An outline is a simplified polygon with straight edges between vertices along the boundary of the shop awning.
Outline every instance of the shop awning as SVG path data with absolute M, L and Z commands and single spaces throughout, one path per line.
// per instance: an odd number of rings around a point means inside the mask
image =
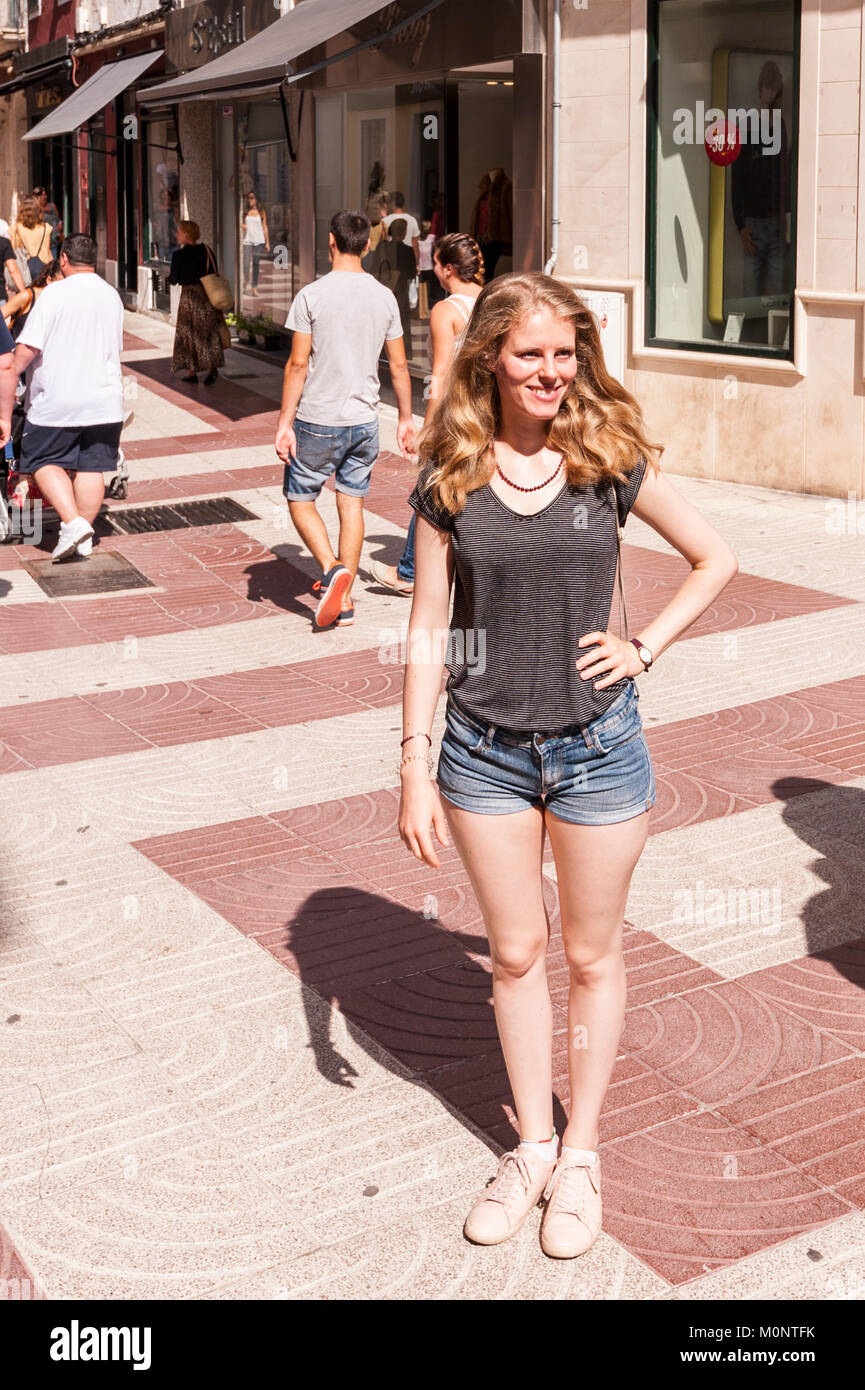
M 243 44 L 206 64 L 168 81 L 146 89 L 138 94 L 139 103 L 148 105 L 211 95 L 215 97 L 228 90 L 275 87 L 383 40 L 437 8 L 444 0 L 422 0 L 372 39 L 349 47 L 338 54 L 310 66 L 303 73 L 292 71 L 289 65 L 298 58 L 378 12 L 391 8 L 381 0 L 303 0 L 290 11 Z
M 78 89 L 21 138 L 26 141 L 49 139 L 72 132 L 94 116 L 136 81 L 138 77 L 162 56 L 162 50 L 151 51 L 104 65 Z

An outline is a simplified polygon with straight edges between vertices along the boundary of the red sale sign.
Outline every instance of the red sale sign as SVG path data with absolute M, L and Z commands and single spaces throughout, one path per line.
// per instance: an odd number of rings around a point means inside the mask
M 739 156 L 741 145 L 737 124 L 723 119 L 718 119 L 706 129 L 705 140 L 706 152 L 711 162 L 717 165 L 725 166 L 730 164 Z

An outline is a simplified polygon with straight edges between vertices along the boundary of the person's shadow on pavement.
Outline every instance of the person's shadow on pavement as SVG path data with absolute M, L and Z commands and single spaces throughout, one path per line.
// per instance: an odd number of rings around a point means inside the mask
M 808 866 L 826 882 L 826 889 L 813 895 L 803 907 L 802 914 L 809 954 L 830 961 L 835 970 L 860 988 L 865 987 L 865 791 L 853 786 L 832 784 L 818 779 L 790 777 L 777 779 L 772 785 L 772 793 L 785 804 L 783 820 L 800 840 L 814 848 L 821 857 Z M 850 950 L 850 944 L 859 940 L 858 949 Z M 824 793 L 818 800 L 810 793 Z M 783 883 L 780 888 L 783 905 Z
M 513 1124 L 504 1104 L 513 1105 L 492 1007 L 492 975 L 476 957 L 489 957 L 487 937 L 445 928 L 438 921 L 386 898 L 347 885 L 313 892 L 286 927 L 286 947 L 293 954 L 301 981 L 310 988 L 303 992 L 309 1038 L 320 1073 L 336 1086 L 354 1088 L 358 1072 L 333 1039 L 334 1013 L 342 1013 L 349 1036 L 378 1062 L 395 1071 L 387 1054 L 401 1064 L 400 1076 L 427 1087 L 508 1147 Z M 554 1100 L 556 1126 L 562 1131 L 567 1118 L 559 1099 Z M 385 1053 L 369 1051 L 370 1037 Z

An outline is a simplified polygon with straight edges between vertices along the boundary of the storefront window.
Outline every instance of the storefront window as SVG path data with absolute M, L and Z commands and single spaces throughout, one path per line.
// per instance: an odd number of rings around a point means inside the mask
M 436 208 L 443 206 L 443 158 L 444 83 L 429 81 L 393 87 L 379 87 L 316 97 L 316 269 L 319 276 L 328 272 L 328 230 L 333 213 L 343 207 L 363 208 L 373 224 L 372 249 L 365 267 L 393 290 L 401 310 L 407 356 L 412 363 L 427 371 L 430 365 L 428 320 L 431 286 L 420 292 L 413 241 L 428 230 Z M 396 234 L 392 239 L 383 236 L 382 216 L 394 215 Z M 394 195 L 402 199 L 401 210 Z
M 711 0 L 656 0 L 652 8 L 653 61 L 650 68 L 649 185 L 647 300 L 649 340 L 655 343 L 760 355 L 791 357 L 792 305 L 795 280 L 795 190 L 798 66 L 798 5 L 792 0 L 765 0 L 758 4 Z
M 238 244 L 240 253 L 238 302 L 244 318 L 272 320 L 279 328 L 283 326 L 293 296 L 297 265 L 297 246 L 291 206 L 292 167 L 282 107 L 278 98 L 237 105 L 238 153 Z
M 146 260 L 165 264 L 170 262 L 172 253 L 177 246 L 177 221 L 180 216 L 178 190 L 179 184 L 178 157 L 175 148 L 175 128 L 172 120 L 160 119 L 147 122 L 144 127 L 146 155 L 145 187 L 146 231 L 144 250 Z

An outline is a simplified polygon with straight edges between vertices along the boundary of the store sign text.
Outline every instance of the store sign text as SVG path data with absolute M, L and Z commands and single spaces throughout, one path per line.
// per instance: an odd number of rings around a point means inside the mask
M 246 17 L 244 8 L 240 7 L 221 21 L 213 16 L 197 18 L 193 23 L 190 38 L 190 46 L 193 53 L 201 53 L 205 47 L 210 54 L 215 55 L 246 40 Z

